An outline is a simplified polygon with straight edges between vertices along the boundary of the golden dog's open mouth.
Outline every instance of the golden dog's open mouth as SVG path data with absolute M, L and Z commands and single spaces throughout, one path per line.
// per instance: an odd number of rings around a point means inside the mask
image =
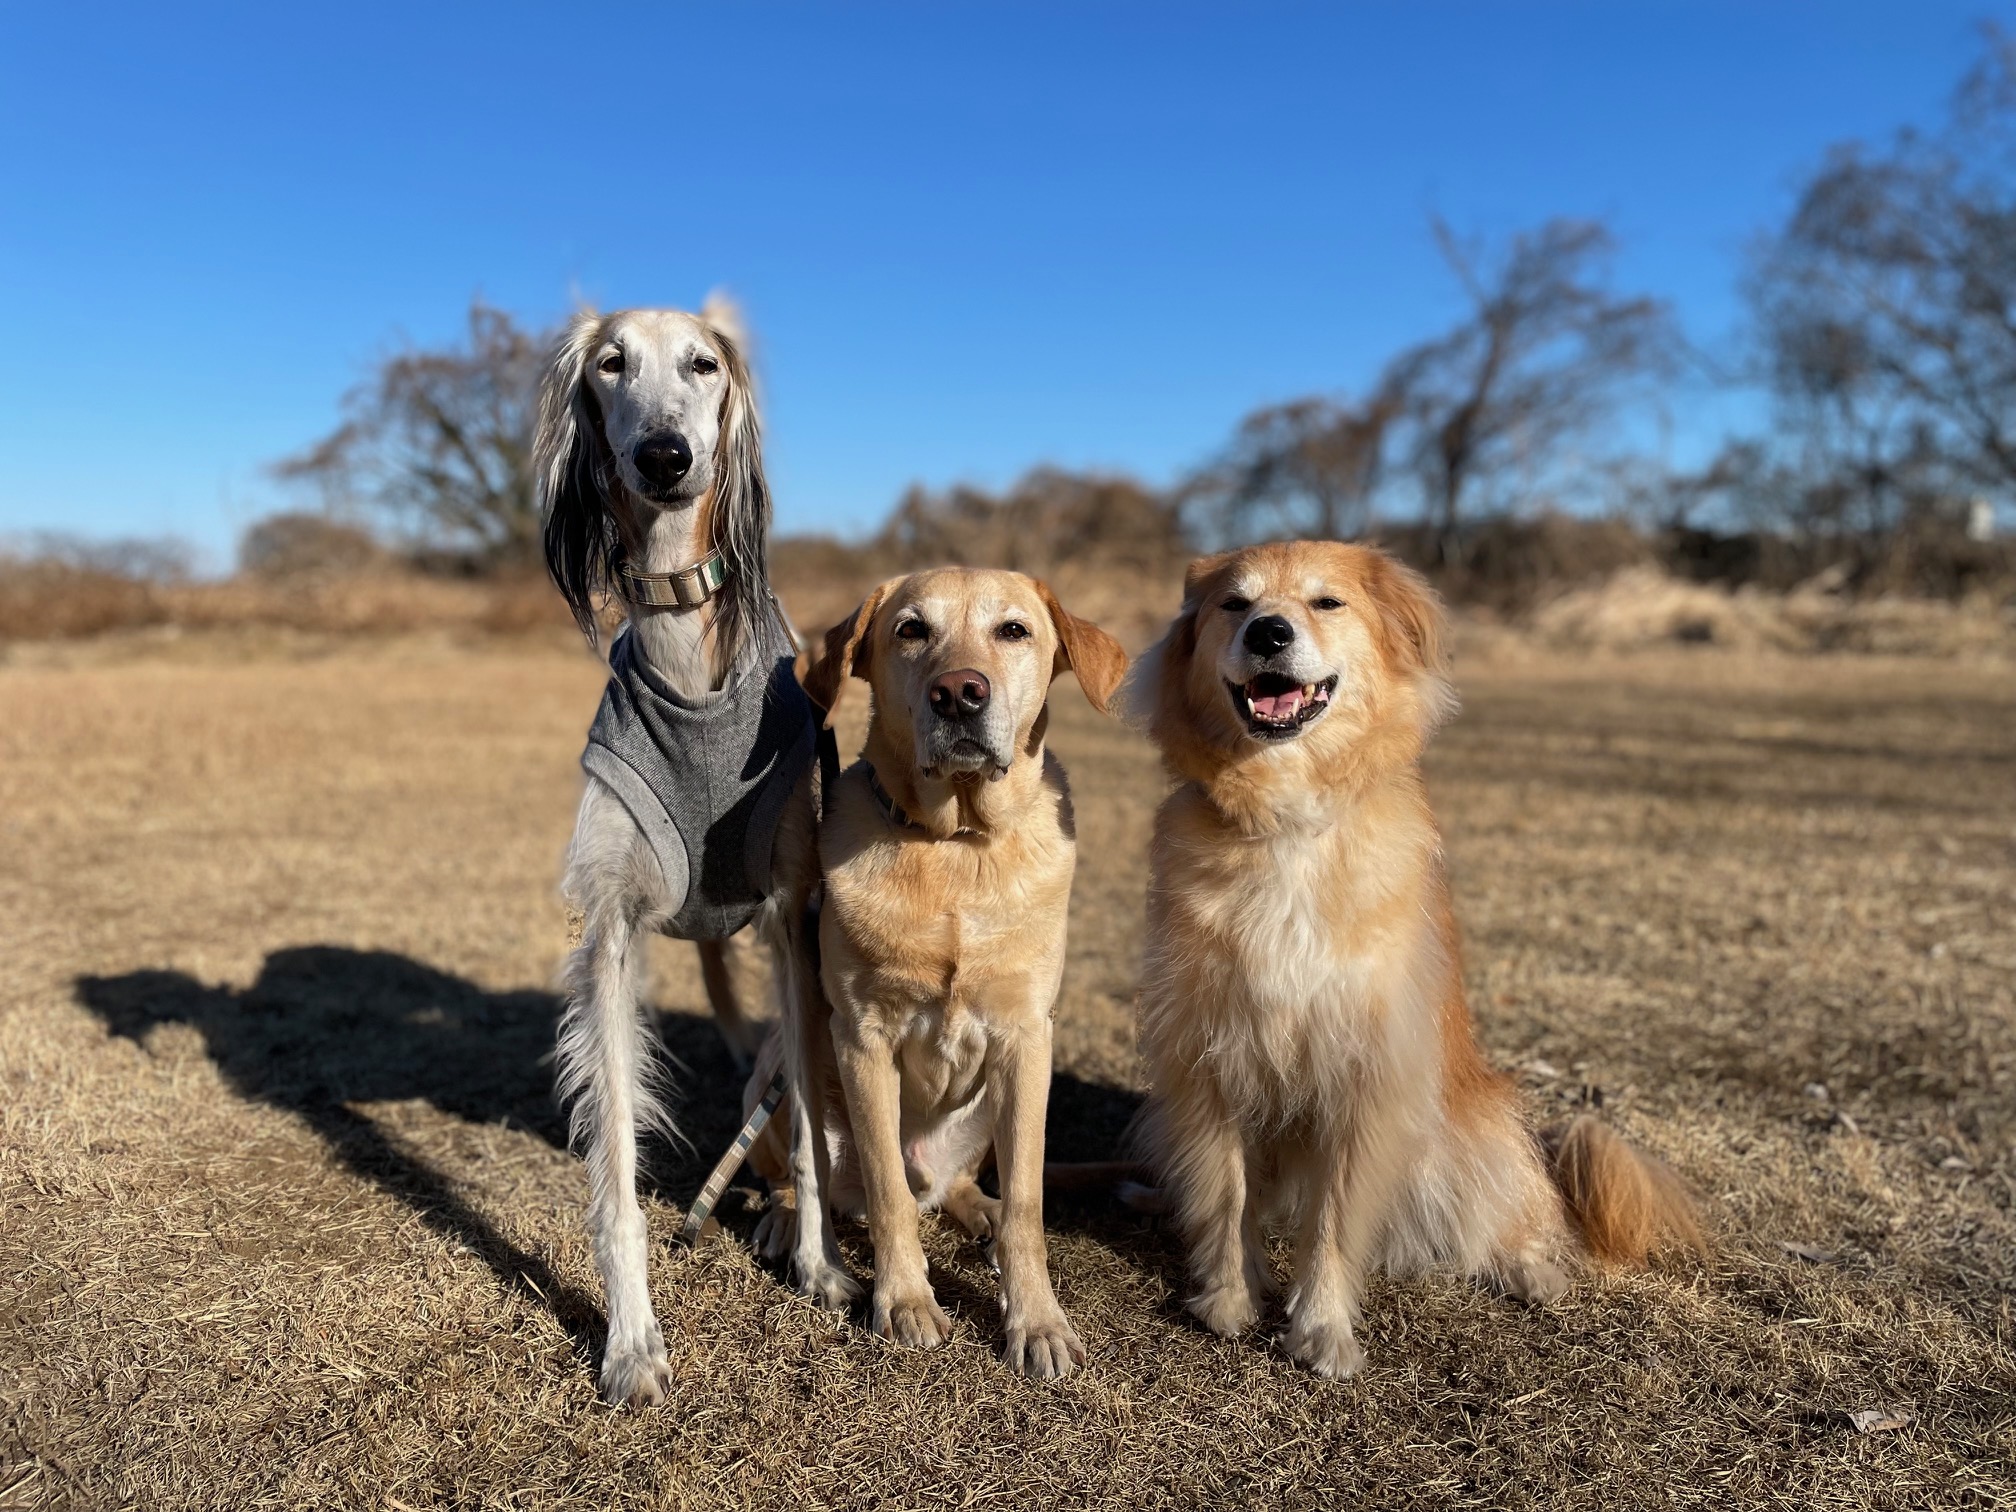
M 1316 683 L 1302 683 L 1279 673 L 1262 673 L 1243 685 L 1228 682 L 1227 686 L 1250 734 L 1262 739 L 1280 739 L 1292 737 L 1327 710 L 1338 679 L 1335 675 Z

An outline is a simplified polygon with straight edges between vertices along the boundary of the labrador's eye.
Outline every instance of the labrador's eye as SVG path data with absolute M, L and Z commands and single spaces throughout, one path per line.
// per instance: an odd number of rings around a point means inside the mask
M 1232 613 L 1243 613 L 1251 607 L 1251 601 L 1243 596 L 1235 594 L 1229 596 L 1221 602 L 1220 607 L 1224 611 Z
M 1002 624 L 996 631 L 997 638 L 1009 641 L 1019 641 L 1027 639 L 1031 633 L 1027 625 L 1021 622 L 1012 620 Z
M 1334 611 L 1343 608 L 1343 601 L 1333 596 L 1324 596 L 1314 601 L 1313 607 L 1320 611 Z
M 894 635 L 899 639 L 919 641 L 928 640 L 930 632 L 929 627 L 920 619 L 912 618 L 901 621 L 895 626 Z
M 712 374 L 718 371 L 720 365 L 717 359 L 704 353 L 695 357 L 693 363 L 693 370 L 699 374 Z

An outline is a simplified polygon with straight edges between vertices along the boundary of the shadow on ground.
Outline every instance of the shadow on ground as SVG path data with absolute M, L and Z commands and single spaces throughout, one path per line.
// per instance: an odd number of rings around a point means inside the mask
M 327 945 L 276 950 L 247 989 L 211 986 L 183 973 L 158 970 L 76 980 L 77 999 L 114 1033 L 140 1044 L 160 1025 L 186 1025 L 201 1034 L 208 1054 L 237 1093 L 301 1118 L 346 1168 L 412 1208 L 429 1226 L 466 1246 L 512 1289 L 536 1294 L 585 1348 L 598 1344 L 603 1324 L 600 1306 L 510 1239 L 464 1198 L 441 1170 L 407 1146 L 358 1105 L 419 1100 L 470 1124 L 516 1126 L 564 1148 L 566 1123 L 554 1100 L 551 1055 L 560 999 L 542 991 L 495 992 L 402 955 Z M 654 1194 L 685 1205 L 740 1125 L 741 1080 L 709 1016 L 667 1011 L 659 1016 L 664 1046 L 674 1064 L 675 1105 L 686 1142 L 651 1147 L 647 1162 Z M 1052 1087 L 1050 1158 L 1067 1162 L 1110 1158 L 1139 1102 L 1136 1095 L 1059 1074 Z

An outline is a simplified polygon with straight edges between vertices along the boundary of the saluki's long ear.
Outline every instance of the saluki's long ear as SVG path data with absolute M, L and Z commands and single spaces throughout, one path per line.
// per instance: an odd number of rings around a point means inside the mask
M 735 646 L 774 613 L 767 591 L 767 542 L 772 507 L 763 463 L 761 425 L 747 350 L 747 334 L 738 310 L 718 294 L 709 296 L 700 316 L 721 356 L 727 379 L 720 420 L 711 545 L 721 552 L 728 572 L 718 632 L 723 644 Z
M 1099 627 L 1066 611 L 1046 583 L 1038 581 L 1036 587 L 1060 639 L 1053 664 L 1053 679 L 1067 669 L 1074 671 L 1089 702 L 1102 713 L 1110 712 L 1109 705 L 1127 670 L 1129 657 L 1116 639 Z
M 840 689 L 849 675 L 867 678 L 872 659 L 872 645 L 868 637 L 876 614 L 902 578 L 887 580 L 872 590 L 851 615 L 825 632 L 823 651 L 813 661 L 801 681 L 807 695 L 822 711 L 822 724 L 830 725 Z
M 608 586 L 616 548 L 615 525 L 607 500 L 600 416 L 584 380 L 587 361 L 598 341 L 603 322 L 594 312 L 584 310 L 571 318 L 555 345 L 539 387 L 532 465 L 544 523 L 544 552 L 548 572 L 564 597 L 578 626 L 593 646 L 598 640 L 594 600 Z

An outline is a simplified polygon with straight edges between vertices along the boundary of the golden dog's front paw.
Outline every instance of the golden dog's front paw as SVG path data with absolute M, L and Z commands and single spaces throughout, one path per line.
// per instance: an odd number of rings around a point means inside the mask
M 1087 1351 L 1061 1310 L 1051 1317 L 1024 1325 L 1009 1324 L 1003 1357 L 1008 1367 L 1031 1378 L 1050 1379 L 1066 1377 L 1085 1363 Z
M 1186 1308 L 1208 1329 L 1219 1336 L 1230 1337 L 1245 1333 L 1253 1327 L 1259 1316 L 1258 1302 L 1249 1287 L 1242 1283 L 1229 1286 L 1214 1286 L 1194 1296 L 1186 1304 Z
M 1338 1323 L 1298 1318 L 1292 1321 L 1281 1341 L 1289 1355 L 1318 1375 L 1333 1379 L 1344 1379 L 1356 1374 L 1364 1364 L 1365 1356 L 1348 1322 Z
M 939 1307 L 931 1290 L 927 1286 L 917 1291 L 886 1296 L 879 1288 L 874 1299 L 871 1316 L 871 1332 L 906 1347 L 931 1348 L 948 1341 L 951 1333 L 950 1321 Z

